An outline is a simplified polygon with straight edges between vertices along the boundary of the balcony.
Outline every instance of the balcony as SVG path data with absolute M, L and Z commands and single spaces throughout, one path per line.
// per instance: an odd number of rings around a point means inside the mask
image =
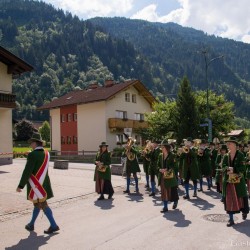
M 16 96 L 12 94 L 2 93 L 0 93 L 0 107 L 5 108 L 9 108 L 13 109 L 16 108 L 15 98 Z
M 114 129 L 135 128 L 134 129 L 144 128 L 147 128 L 148 126 L 148 122 L 144 121 L 133 120 L 129 119 L 111 118 L 108 119 L 109 128 L 113 130 Z

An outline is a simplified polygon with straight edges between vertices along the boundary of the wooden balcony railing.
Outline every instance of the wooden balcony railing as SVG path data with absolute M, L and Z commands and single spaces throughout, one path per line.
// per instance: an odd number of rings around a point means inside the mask
M 9 108 L 16 108 L 15 98 L 16 96 L 14 94 L 0 93 L 0 107 Z
M 129 119 L 111 118 L 108 119 L 109 128 L 112 129 L 117 129 L 132 128 L 136 129 L 143 128 L 147 128 L 148 126 L 148 122 L 144 121 L 133 120 Z

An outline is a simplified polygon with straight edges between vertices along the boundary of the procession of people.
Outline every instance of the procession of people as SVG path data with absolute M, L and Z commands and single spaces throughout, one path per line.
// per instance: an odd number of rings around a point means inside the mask
M 141 171 L 139 164 L 139 157 L 141 158 L 146 178 L 145 190 L 150 192 L 148 196 L 154 198 L 158 190 L 156 186 L 158 184 L 160 196 L 163 206 L 161 213 L 165 213 L 169 211 L 168 203 L 173 202 L 172 209 L 174 210 L 178 207 L 180 185 L 184 185 L 185 195 L 182 197 L 186 200 L 190 200 L 190 181 L 192 181 L 193 187 L 193 193 L 192 197 L 198 197 L 197 191 L 204 192 L 203 183 L 205 177 L 208 191 L 214 187 L 221 196 L 221 200 L 224 204 L 224 209 L 229 217 L 227 227 L 234 225 L 234 214 L 238 213 L 242 213 L 242 219 L 246 221 L 249 211 L 250 185 L 250 140 L 247 144 L 243 144 L 243 150 L 235 138 L 230 138 L 224 142 L 216 140 L 212 143 L 208 144 L 206 140 L 202 139 L 193 139 L 189 137 L 183 140 L 182 144 L 178 147 L 172 140 L 165 139 L 160 142 L 158 139 L 147 140 L 145 147 L 141 150 L 135 145 L 136 140 L 130 136 L 124 134 L 127 141 L 124 147 L 123 157 L 125 157 L 123 173 L 124 172 L 126 179 L 126 189 L 122 192 L 127 195 L 131 195 L 131 178 L 133 178 L 135 185 L 135 194 L 139 194 L 139 180 L 138 175 Z M 52 211 L 47 202 L 47 200 L 53 197 L 53 193 L 48 173 L 49 159 L 49 152 L 43 148 L 43 141 L 39 133 L 34 133 L 32 137 L 29 141 L 33 151 L 29 153 L 25 167 L 16 191 L 21 192 L 24 187 L 27 186 L 27 199 L 33 203 L 34 207 L 31 220 L 24 228 L 29 231 L 34 231 L 35 222 L 42 209 L 50 223 L 49 228 L 43 232 L 49 234 L 59 231 L 59 227 L 55 221 Z M 94 162 L 95 166 L 94 177 L 96 194 L 99 194 L 98 201 L 105 200 L 105 193 L 108 199 L 113 199 L 114 191 L 111 178 L 111 153 L 106 142 L 101 142 Z
M 126 184 L 125 194 L 130 194 L 130 179 L 132 174 L 135 181 L 135 192 L 139 193 L 137 174 L 140 170 L 138 157 L 141 157 L 146 178 L 146 183 L 145 187 L 147 191 L 150 191 L 149 196 L 154 197 L 157 191 L 156 186 L 157 180 L 160 191 L 160 196 L 163 203 L 162 213 L 169 212 L 168 203 L 173 202 L 172 208 L 176 209 L 178 205 L 179 195 L 179 185 L 183 185 L 185 192 L 184 199 L 190 200 L 190 181 L 192 181 L 193 187 L 193 193 L 192 197 L 198 197 L 197 191 L 204 192 L 203 181 L 205 177 L 208 192 L 213 186 L 217 192 L 221 195 L 221 200 L 224 204 L 224 209 L 229 216 L 228 227 L 234 225 L 234 221 L 233 214 L 242 212 L 242 219 L 245 220 L 249 212 L 249 205 L 248 198 L 250 198 L 250 142 L 245 145 L 243 153 L 239 148 L 239 145 L 235 138 L 230 138 L 226 141 L 219 142 L 218 138 L 215 138 L 214 142 L 209 143 L 203 139 L 193 139 L 190 137 L 183 139 L 183 143 L 179 147 L 165 139 L 160 142 L 157 139 L 147 140 L 144 150 L 138 150 L 132 137 L 127 136 L 127 142 L 124 148 L 123 154 L 126 158 L 124 166 L 124 170 L 126 174 Z

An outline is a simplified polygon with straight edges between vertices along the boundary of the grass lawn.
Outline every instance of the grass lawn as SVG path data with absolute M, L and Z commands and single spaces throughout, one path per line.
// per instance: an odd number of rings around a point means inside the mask
M 31 148 L 29 147 L 13 147 L 13 152 L 22 153 L 31 151 Z M 49 151 L 50 151 L 50 148 L 44 148 Z

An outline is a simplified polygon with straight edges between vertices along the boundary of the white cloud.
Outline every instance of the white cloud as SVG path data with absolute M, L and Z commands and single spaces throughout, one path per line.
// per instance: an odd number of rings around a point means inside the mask
M 63 10 L 71 12 L 71 13 L 80 17 L 84 17 L 84 19 L 85 19 L 98 16 L 123 16 L 129 11 L 133 8 L 133 1 L 135 0 L 90 0 L 92 1 L 86 0 L 46 0 L 46 2 L 49 2 L 55 6 L 55 7 L 63 9 Z
M 249 0 L 228 0 L 224 1 L 220 0 L 177 0 L 181 7 L 163 16 L 159 16 L 157 12 L 157 5 L 153 4 L 149 5 L 132 16 L 131 18 L 142 19 L 156 22 L 175 22 L 181 25 L 195 28 L 207 32 L 207 33 L 242 41 L 249 42 L 250 26 L 250 7 Z

